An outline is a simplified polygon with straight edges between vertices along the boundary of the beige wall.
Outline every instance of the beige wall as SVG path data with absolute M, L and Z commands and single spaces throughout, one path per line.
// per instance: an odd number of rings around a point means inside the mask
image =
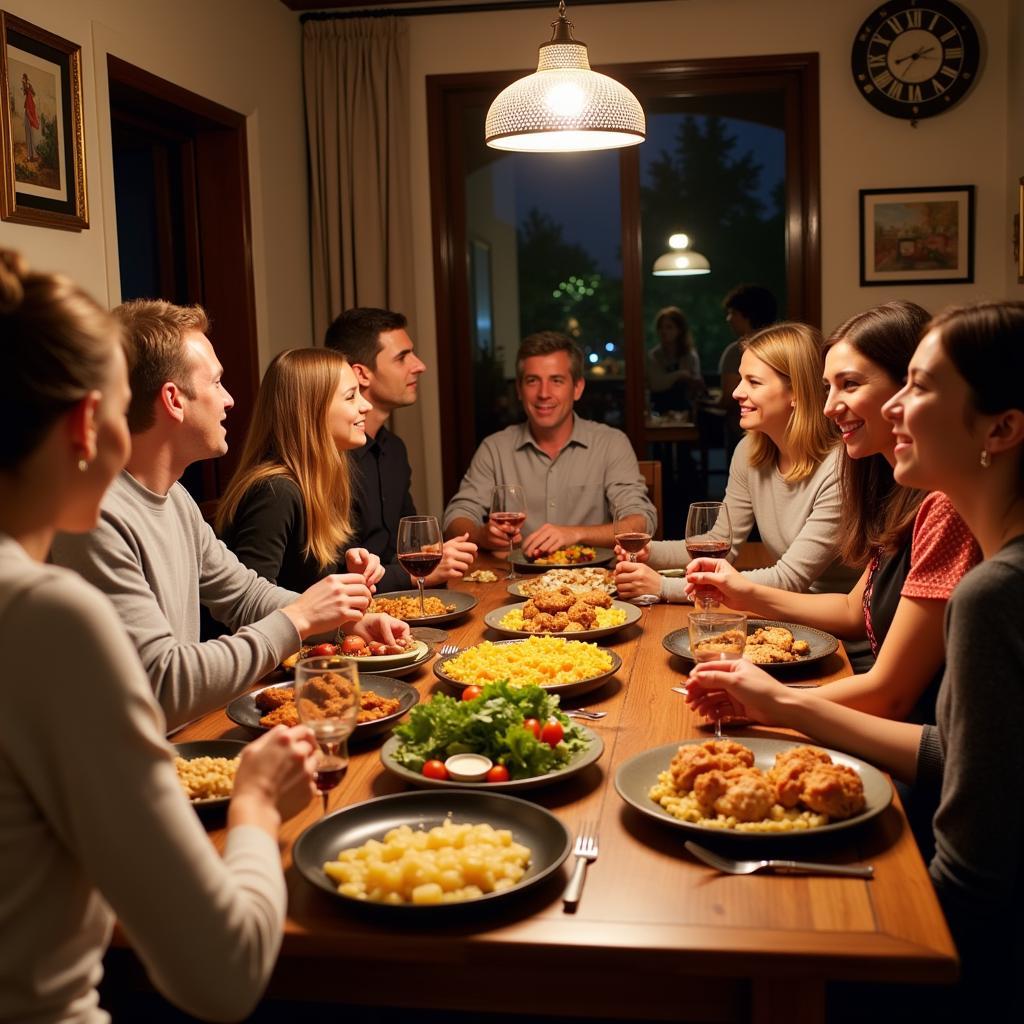
M 878 113 L 858 96 L 851 79 L 850 52 L 855 30 L 875 5 L 873 0 L 681 0 L 660 3 L 594 7 L 570 4 L 570 15 L 595 64 L 794 52 L 820 53 L 823 299 L 824 326 L 833 325 L 862 308 L 901 295 L 934 310 L 948 303 L 1006 295 L 1011 287 L 1009 242 L 1012 193 L 1006 179 L 1024 174 L 1024 145 L 1019 136 L 1024 97 L 1020 65 L 1024 18 L 1016 11 L 1012 21 L 1016 52 L 1013 87 L 1008 72 L 1012 0 L 960 0 L 973 14 L 982 38 L 984 66 L 980 82 L 958 107 L 916 127 Z M 425 76 L 431 74 L 535 67 L 537 45 L 548 37 L 549 13 L 545 9 L 411 18 L 412 162 L 414 169 L 413 234 L 417 271 L 417 341 L 432 371 L 422 389 L 430 509 L 441 507 L 440 441 L 429 193 Z M 902 288 L 858 287 L 858 188 L 972 184 L 977 187 L 975 285 Z M 1011 159 L 1006 138 L 1010 124 L 1017 125 Z
M 3 0 L 5 10 L 82 45 L 88 183 L 91 227 L 80 234 L 0 222 L 0 244 L 21 249 L 36 267 L 67 271 L 101 301 L 113 306 L 119 299 L 106 60 L 107 52 L 247 116 L 255 284 L 261 365 L 280 349 L 310 343 L 312 332 L 306 186 L 306 159 L 301 78 L 301 36 L 297 17 L 277 0 L 45 0 Z

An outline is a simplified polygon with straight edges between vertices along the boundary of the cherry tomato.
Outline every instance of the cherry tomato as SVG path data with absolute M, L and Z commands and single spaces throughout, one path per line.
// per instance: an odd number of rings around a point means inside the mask
M 564 736 L 564 730 L 562 724 L 555 719 L 550 719 L 543 727 L 540 738 L 545 743 L 552 747 L 556 747 L 562 740 Z
M 422 773 L 425 777 L 438 780 L 444 780 L 448 779 L 448 772 L 443 762 L 435 759 L 426 761 L 423 766 Z
M 488 783 L 501 783 L 509 781 L 510 775 L 508 768 L 505 765 L 499 764 L 492 767 L 488 772 L 486 778 Z
M 463 690 L 461 698 L 464 701 L 471 701 L 476 699 L 481 696 L 482 692 L 481 687 L 474 685 L 469 685 Z
M 336 645 L 329 643 L 322 643 L 313 647 L 309 652 L 309 656 L 314 657 L 325 657 L 334 656 L 337 652 Z
M 356 655 L 362 653 L 366 647 L 365 641 L 360 637 L 356 635 L 345 636 L 340 646 L 342 653 L 348 655 Z
M 539 740 L 541 737 L 541 725 L 538 719 L 532 718 L 526 718 L 523 723 L 523 727 L 532 733 Z

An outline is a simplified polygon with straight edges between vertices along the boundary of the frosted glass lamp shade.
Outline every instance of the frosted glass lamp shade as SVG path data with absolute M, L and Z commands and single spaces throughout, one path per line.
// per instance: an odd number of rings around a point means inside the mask
M 653 267 L 653 275 L 658 276 L 684 276 L 708 274 L 710 270 L 709 262 L 705 256 L 698 252 L 686 249 L 681 249 L 668 252 L 657 258 Z

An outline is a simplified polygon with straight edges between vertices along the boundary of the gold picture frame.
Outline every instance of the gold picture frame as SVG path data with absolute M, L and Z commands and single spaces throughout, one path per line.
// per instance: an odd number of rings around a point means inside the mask
M 3 220 L 66 230 L 83 230 L 89 226 L 86 177 L 81 56 L 81 46 L 4 11 L 0 11 L 0 157 L 0 216 Z

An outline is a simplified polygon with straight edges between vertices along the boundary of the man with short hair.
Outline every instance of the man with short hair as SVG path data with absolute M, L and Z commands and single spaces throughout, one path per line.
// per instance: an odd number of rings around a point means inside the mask
M 427 367 L 416 355 L 404 314 L 370 307 L 349 309 L 336 318 L 327 330 L 323 344 L 342 353 L 354 369 L 363 395 L 374 407 L 365 416 L 366 445 L 350 454 L 353 461 L 353 512 L 356 534 L 353 542 L 380 557 L 386 571 L 378 589 L 384 591 L 407 589 L 415 583 L 398 562 L 396 550 L 399 519 L 417 514 L 410 492 L 411 472 L 405 444 L 384 425 L 395 409 L 416 403 L 419 378 Z M 425 579 L 425 586 L 444 585 L 448 580 L 461 577 L 474 560 L 478 548 L 465 536 L 456 537 L 444 543 L 442 563 Z
M 568 336 L 548 330 L 530 336 L 522 342 L 517 357 L 517 392 L 528 420 L 484 438 L 445 513 L 445 534 L 468 534 L 480 547 L 507 550 L 510 537 L 496 524 L 485 522 L 495 485 L 517 483 L 525 488 L 528 515 L 521 531 L 513 536 L 528 557 L 537 557 L 574 544 L 614 546 L 615 521 L 627 517 L 625 529 L 653 533 L 658 521 L 628 439 L 620 430 L 576 416 L 572 408 L 584 391 L 583 353 Z
M 307 637 L 341 626 L 364 637 L 390 643 L 407 633 L 408 626 L 386 616 L 365 615 L 380 565 L 365 552 L 356 552 L 349 563 L 350 573 L 325 577 L 301 595 L 276 587 L 242 565 L 217 538 L 178 479 L 191 463 L 227 452 L 224 420 L 234 401 L 222 384 L 223 369 L 206 334 L 209 321 L 200 306 L 181 307 L 159 300 L 135 300 L 114 311 L 124 325 L 131 356 L 131 401 L 127 416 L 134 446 L 126 468 L 110 487 L 103 501 L 100 524 L 87 535 L 58 534 L 51 553 L 55 563 L 74 569 L 110 597 L 138 651 L 171 729 L 230 700 L 272 669 Z M 235 633 L 200 643 L 200 603 Z

